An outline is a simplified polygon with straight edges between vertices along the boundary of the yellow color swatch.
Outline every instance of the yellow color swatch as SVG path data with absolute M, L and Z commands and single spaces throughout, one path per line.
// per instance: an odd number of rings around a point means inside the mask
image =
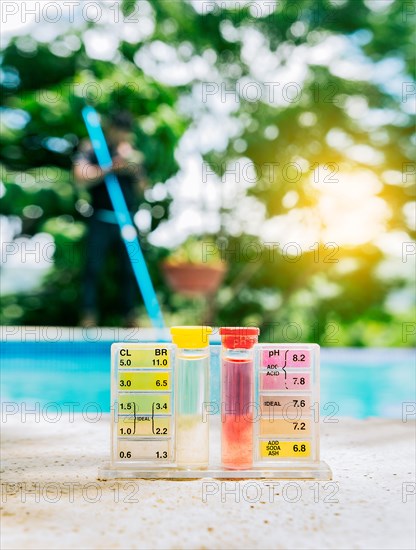
M 121 371 L 119 374 L 118 387 L 119 391 L 163 391 L 170 390 L 171 379 L 170 376 L 170 372 L 125 372 Z
M 148 368 L 158 369 L 161 368 L 170 368 L 170 350 L 159 345 L 149 349 L 138 349 L 130 348 L 127 346 L 122 348 L 118 351 L 117 358 L 118 368 L 122 369 L 139 368 L 137 369 Z
M 162 414 L 171 414 L 171 395 L 159 392 L 155 393 L 130 394 L 122 393 L 118 394 L 118 415 L 131 415 Z
M 169 436 L 171 435 L 171 417 L 163 417 L 139 416 L 133 417 L 127 416 L 129 417 L 119 417 L 117 424 L 117 432 L 119 436 L 148 436 L 152 437 Z
M 275 439 L 266 440 L 260 441 L 260 457 L 265 459 L 294 458 L 302 458 L 309 457 L 311 453 L 311 444 L 307 441 L 283 441 Z

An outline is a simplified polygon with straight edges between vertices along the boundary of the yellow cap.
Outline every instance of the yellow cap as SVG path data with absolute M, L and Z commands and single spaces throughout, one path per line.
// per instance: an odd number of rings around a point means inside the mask
M 207 326 L 177 326 L 175 327 L 171 327 L 170 331 L 172 336 L 172 341 L 180 348 L 194 349 L 207 347 L 209 344 L 209 336 L 212 332 L 212 328 Z

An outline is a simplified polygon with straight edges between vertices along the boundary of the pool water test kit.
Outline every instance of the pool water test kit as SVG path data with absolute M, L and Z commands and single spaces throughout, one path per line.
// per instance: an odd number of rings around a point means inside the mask
M 329 480 L 332 476 L 329 466 L 320 460 L 319 437 L 319 346 L 315 344 L 294 344 L 258 343 L 259 328 L 229 327 L 220 328 L 221 346 L 209 346 L 210 326 L 171 327 L 172 343 L 114 343 L 111 349 L 112 376 L 111 385 L 111 462 L 100 469 L 100 478 L 131 478 L 186 479 L 210 477 L 217 478 L 280 478 Z M 220 374 L 215 376 L 213 365 L 213 350 L 220 351 Z M 218 387 L 211 388 L 220 399 L 210 400 L 210 384 L 215 382 Z

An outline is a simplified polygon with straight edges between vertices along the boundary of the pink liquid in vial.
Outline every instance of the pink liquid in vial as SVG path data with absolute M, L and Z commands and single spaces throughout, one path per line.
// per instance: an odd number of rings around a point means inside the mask
M 243 469 L 252 467 L 253 443 L 253 361 L 245 359 L 227 359 L 223 361 L 222 370 L 222 463 L 225 468 L 234 469 Z

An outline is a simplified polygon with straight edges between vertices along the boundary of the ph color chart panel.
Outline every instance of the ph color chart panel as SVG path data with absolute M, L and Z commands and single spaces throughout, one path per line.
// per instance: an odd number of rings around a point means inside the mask
M 254 451 L 256 464 L 278 465 L 281 461 L 319 461 L 319 424 L 315 421 L 319 416 L 319 345 L 310 344 L 256 344 L 255 349 L 256 389 L 257 401 L 259 405 L 259 421 L 255 423 L 254 431 L 255 435 Z

